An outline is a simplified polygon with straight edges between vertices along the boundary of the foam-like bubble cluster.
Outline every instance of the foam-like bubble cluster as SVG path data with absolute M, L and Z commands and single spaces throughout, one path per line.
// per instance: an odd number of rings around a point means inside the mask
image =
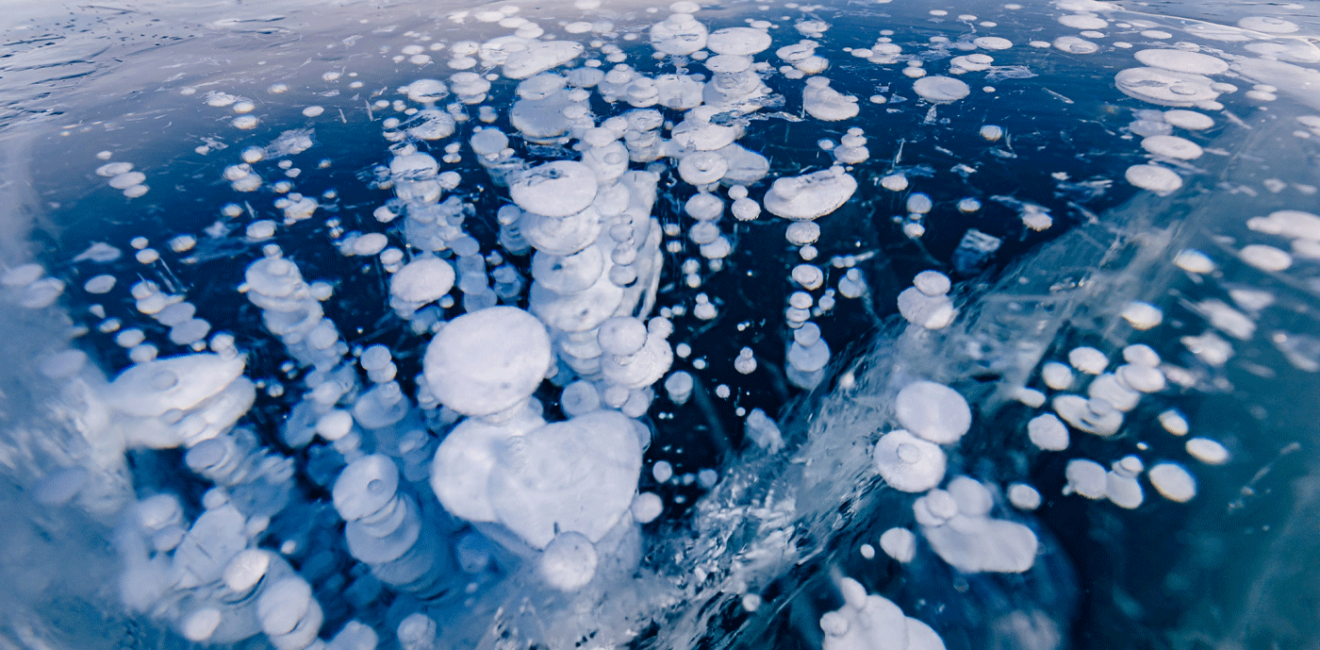
M 1045 531 L 1064 509 L 1105 508 L 1111 520 L 1193 501 L 1209 477 L 1259 458 L 1191 403 L 1197 394 L 1238 395 L 1249 382 L 1320 370 L 1320 343 L 1306 326 L 1320 241 L 1311 180 L 1274 168 L 1274 178 L 1230 182 L 1224 161 L 1259 163 L 1235 137 L 1285 121 L 1295 145 L 1320 136 L 1320 117 L 1284 112 L 1317 101 L 1300 83 L 1320 59 L 1299 24 L 1271 16 L 1244 17 L 1234 26 L 1166 20 L 1092 0 L 1058 0 L 1035 31 L 1017 30 L 1018 6 L 922 10 L 921 39 L 893 24 L 855 38 L 846 20 L 811 6 L 748 9 L 745 21 L 687 0 L 628 14 L 584 0 L 570 7 L 485 7 L 367 30 L 333 44 L 338 63 L 308 58 L 308 83 L 272 49 L 257 91 L 245 78 L 173 77 L 158 83 L 219 119 L 220 134 L 196 138 L 182 154 L 225 197 L 220 208 L 151 212 L 164 233 L 97 232 L 72 259 L 7 264 L 0 275 L 0 299 L 25 315 L 61 313 L 60 336 L 106 342 L 104 355 L 70 349 L 33 351 L 30 366 L 63 385 L 55 415 L 77 433 L 72 452 L 33 464 L 33 497 L 44 506 L 78 505 L 113 530 L 121 604 L 196 644 L 268 643 L 281 650 L 468 647 L 700 646 L 694 627 L 748 626 L 785 611 L 826 611 L 806 637 L 827 650 L 942 648 L 946 645 L 1060 648 L 1072 604 L 1057 542 Z M 108 149 L 87 170 L 100 199 L 135 210 L 177 171 Z M 1060 581 L 1057 608 L 1033 591 L 1008 616 L 919 591 L 946 571 L 956 591 Z M 775 582 L 793 571 L 828 573 L 835 562 L 854 574 L 800 608 Z M 1244 196 L 1274 201 L 1201 231 L 1171 221 Z M 363 126 L 378 154 L 340 174 L 338 146 Z M 916 596 L 852 568 L 863 561 L 901 573 Z M 3 449 L 15 468 L 47 452 L 45 443 Z M 1079 91 L 1073 70 L 1105 69 L 1103 89 Z M 1083 112 L 1088 118 L 1059 127 L 1052 111 Z M 828 544 L 867 527 L 866 543 Z M 213 212 L 193 229 L 185 212 Z M 1021 584 L 979 574 L 1024 574 Z

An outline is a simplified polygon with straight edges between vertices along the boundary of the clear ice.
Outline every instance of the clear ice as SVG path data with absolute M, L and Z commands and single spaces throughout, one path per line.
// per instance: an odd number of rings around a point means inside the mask
M 1316 469 L 1320 214 L 1315 161 L 1320 154 L 1320 23 L 1301 4 L 1165 5 L 1075 0 L 1019 4 L 625 2 L 524 3 L 174 5 L 144 0 L 128 8 L 15 6 L 5 24 L 0 231 L 0 493 L 0 640 L 10 648 L 230 647 L 296 650 L 771 647 L 852 650 L 1313 647 L 1317 638 Z

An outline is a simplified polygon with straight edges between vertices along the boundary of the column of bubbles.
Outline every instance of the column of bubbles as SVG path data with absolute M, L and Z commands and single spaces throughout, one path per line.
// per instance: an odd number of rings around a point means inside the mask
M 866 147 L 867 139 L 864 134 L 864 130 L 858 127 L 851 127 L 840 140 L 840 145 L 832 150 L 832 155 L 838 163 L 845 165 L 858 165 L 868 160 L 870 155 L 869 149 Z
M 703 99 L 706 104 L 731 107 L 742 112 L 750 112 L 761 107 L 759 101 L 771 95 L 771 91 L 763 82 L 757 68 L 765 68 L 764 64 L 759 66 L 753 62 L 752 56 L 766 50 L 773 40 L 765 30 L 748 27 L 734 27 L 716 30 L 708 35 L 707 48 L 716 55 L 706 59 L 704 66 L 714 74 L 703 90 Z
M 431 155 L 419 152 L 408 140 L 440 140 L 453 135 L 455 127 L 454 116 L 434 109 L 436 102 L 449 94 L 444 82 L 424 78 L 404 87 L 409 99 L 425 106 L 406 122 L 388 126 L 384 137 L 396 143 L 390 148 L 394 155 L 389 165 L 388 179 L 381 187 L 392 186 L 397 199 L 376 210 L 375 217 L 386 224 L 406 212 L 404 233 L 409 245 L 426 253 L 436 253 L 451 249 L 455 256 L 454 266 L 446 270 L 430 263 L 422 273 L 413 273 L 396 288 L 391 282 L 392 303 L 403 318 L 411 319 L 418 308 L 438 299 L 446 307 L 445 295 L 455 283 L 463 294 L 463 308 L 470 312 L 496 305 L 500 297 L 491 287 L 478 241 L 464 233 L 462 224 L 473 208 L 454 196 L 440 203 L 443 192 L 459 187 L 462 178 L 455 172 L 439 172 L 439 164 Z M 463 78 L 467 99 L 483 96 L 490 84 Z M 414 331 L 420 333 L 436 323 L 440 316 L 433 310 L 427 310 L 424 317 L 413 322 Z M 500 135 L 496 130 L 488 136 L 501 152 L 508 141 L 499 143 Z M 506 271 L 502 272 L 506 290 L 509 282 Z M 452 114 L 461 114 L 461 108 L 454 104 Z M 457 153 L 445 155 L 447 161 Z
M 202 347 L 204 338 L 209 334 L 211 327 L 207 321 L 195 317 L 196 306 L 184 300 L 183 295 L 175 295 L 164 293 L 156 283 L 148 280 L 143 280 L 132 285 L 131 292 L 135 300 L 135 306 L 140 313 L 150 316 L 162 325 L 170 328 L 168 335 L 171 343 L 180 346 Z M 140 343 L 130 351 L 130 357 L 135 361 L 148 361 L 155 357 L 157 349 L 153 344 Z
M 475 527 L 459 541 L 460 563 L 467 572 L 484 571 L 493 557 L 482 540 L 494 541 L 505 554 L 500 562 L 536 561 L 541 577 L 556 588 L 571 591 L 585 587 L 598 570 L 628 570 L 640 557 L 640 536 L 630 510 L 641 468 L 641 454 L 651 435 L 643 424 L 615 410 L 603 410 L 598 389 L 587 381 L 572 382 L 564 393 L 565 422 L 547 423 L 534 393 L 553 366 L 555 356 L 550 331 L 535 316 L 513 307 L 497 307 L 456 318 L 436 335 L 428 347 L 423 369 L 429 389 L 443 406 L 466 417 L 441 442 L 431 467 L 431 487 L 447 511 Z M 637 319 L 621 316 L 615 322 L 644 347 L 651 332 Z M 552 554 L 549 546 L 564 536 Z M 654 348 L 667 344 L 661 335 Z M 633 393 L 620 387 L 622 396 Z
M 233 347 L 230 337 L 216 337 L 215 345 L 220 353 L 199 353 L 152 360 L 130 366 L 109 384 L 101 388 L 100 395 L 105 407 L 116 415 L 100 423 L 102 436 L 115 436 L 124 442 L 126 447 L 172 448 L 182 446 L 191 447 L 201 442 L 224 434 L 249 410 L 255 399 L 255 386 L 243 374 L 246 363 Z
M 654 173 L 634 171 L 612 176 L 607 169 L 602 187 L 595 169 L 576 161 L 558 161 L 527 170 L 510 187 L 511 195 L 522 210 L 520 225 L 522 236 L 535 247 L 531 268 L 533 280 L 529 293 L 529 309 L 552 330 L 560 361 L 578 375 L 593 376 L 599 372 L 601 352 L 597 338 L 598 327 L 611 316 L 648 313 L 654 303 L 662 263 L 659 224 L 651 215 L 658 179 Z
M 375 631 L 357 621 L 350 621 L 327 645 L 317 638 L 323 617 L 315 600 L 297 584 L 306 584 L 280 556 L 258 548 L 249 548 L 234 557 L 224 570 L 222 585 L 202 598 L 194 598 L 189 602 L 190 610 L 182 619 L 180 633 L 190 641 L 201 643 L 236 643 L 265 631 L 274 646 L 281 648 L 324 647 L 336 650 L 374 650 L 378 641 Z M 285 632 L 291 617 L 295 624 Z M 289 598 L 293 601 L 279 602 L 280 598 Z
M 827 169 L 793 177 L 783 177 L 776 180 L 764 198 L 764 207 L 772 214 L 793 221 L 786 230 L 787 241 L 800 247 L 800 255 L 805 262 L 811 262 L 818 255 L 813 243 L 819 238 L 820 228 L 813 221 L 835 211 L 851 198 L 857 187 L 856 180 L 839 165 Z M 787 323 L 793 334 L 788 350 L 786 374 L 790 382 L 801 388 L 812 389 L 824 378 L 824 369 L 830 358 L 830 349 L 821 337 L 819 327 L 809 321 L 816 303 L 808 288 L 820 282 L 810 268 L 794 269 L 793 278 L 805 289 L 791 293 L 785 314 Z
M 382 582 L 396 589 L 413 593 L 423 598 L 438 596 L 445 588 L 453 567 L 448 548 L 430 522 L 424 519 L 415 497 L 400 488 L 398 469 L 393 460 L 379 453 L 357 459 L 343 471 L 335 482 L 332 493 L 334 507 L 347 523 L 345 533 L 350 554 L 370 567 L 372 574 Z
M 452 249 L 456 257 L 457 286 L 463 294 L 463 304 L 465 311 L 471 312 L 490 307 L 498 303 L 499 297 L 490 287 L 490 279 L 486 270 L 486 261 L 481 252 L 479 242 L 471 236 L 464 235 L 452 241 Z
M 257 614 L 261 629 L 267 636 L 272 645 L 278 650 L 303 650 L 324 645 L 318 638 L 324 618 L 324 612 L 312 593 L 311 586 L 296 574 L 277 581 L 263 590 L 257 600 Z
M 663 153 L 663 141 L 660 135 L 660 128 L 664 122 L 663 116 L 659 111 L 652 109 L 631 110 L 623 114 L 627 127 L 623 135 L 625 145 L 628 150 L 630 162 L 645 163 L 654 161 L 660 158 Z
M 829 346 L 821 336 L 820 328 L 814 323 L 807 321 L 792 332 L 792 341 L 788 344 L 786 376 L 794 385 L 807 390 L 815 388 L 824 378 L 824 370 L 830 359 L 831 353 Z
M 385 224 L 405 212 L 404 236 L 410 246 L 423 252 L 436 252 L 448 249 L 453 241 L 464 235 L 461 227 L 468 209 L 456 195 L 440 203 L 443 190 L 456 188 L 461 180 L 455 172 L 439 173 L 439 163 L 429 154 L 417 152 L 412 144 L 402 143 L 390 147 L 394 155 L 386 171 L 387 185 L 395 191 L 397 202 L 387 202 L 383 210 L 377 210 L 375 217 Z
M 352 414 L 346 410 L 334 408 L 320 415 L 314 425 L 314 434 L 330 444 L 312 446 L 308 448 L 307 474 L 319 485 L 328 487 L 344 467 L 365 455 L 362 429 L 356 426 Z
M 192 599 L 185 614 L 180 619 L 181 634 L 192 642 L 218 644 L 236 643 L 262 632 L 257 610 L 259 600 L 272 584 L 296 575 L 294 569 L 278 555 L 264 549 L 250 548 L 235 554 L 225 567 L 221 580 L 221 584 L 201 598 Z
M 587 90 L 570 86 L 567 78 L 559 74 L 546 72 L 524 79 L 514 88 L 517 98 L 509 112 L 510 123 L 529 143 L 549 145 L 565 144 L 568 137 L 579 138 L 584 130 L 594 126 L 588 101 L 590 94 Z
M 399 461 L 408 482 L 426 481 L 428 463 L 434 448 L 434 439 L 428 430 L 421 414 L 395 379 L 397 369 L 387 347 L 380 345 L 374 345 L 367 348 L 359 358 L 359 362 L 375 386 L 364 392 L 354 404 L 351 412 L 358 426 L 370 436 L 377 453 L 384 454 Z
M 268 330 L 280 337 L 288 353 L 301 365 L 313 369 L 303 378 L 308 392 L 293 406 L 281 429 L 281 438 L 290 448 L 299 449 L 310 444 L 317 434 L 320 418 L 331 411 L 337 403 L 358 391 L 359 379 L 351 366 L 341 362 L 349 347 L 340 338 L 337 326 L 327 318 L 311 286 L 304 282 L 296 264 L 282 256 L 277 246 L 270 245 L 265 248 L 265 257 L 247 266 L 243 288 L 249 300 L 262 309 L 263 322 Z M 309 476 L 319 484 L 326 485 L 344 461 L 328 447 L 314 445 L 309 451 Z
M 225 434 L 202 441 L 188 450 L 184 458 L 187 465 L 193 472 L 211 481 L 226 493 L 231 503 L 240 511 L 249 516 L 272 516 L 281 511 L 289 502 L 293 489 L 294 464 L 291 458 L 274 455 L 261 445 L 254 432 L 247 428 L 237 428 Z
M 244 624 L 242 612 L 234 611 L 232 590 L 226 585 L 226 571 L 233 559 L 252 545 L 253 539 L 265 531 L 269 518 L 260 515 L 247 518 L 229 502 L 224 492 L 213 489 L 203 497 L 204 511 L 188 527 L 184 519 L 182 505 L 173 494 L 159 494 L 142 500 L 129 509 L 127 520 L 116 530 L 115 543 L 125 567 L 120 579 L 120 597 L 130 610 L 142 612 L 168 623 L 182 635 L 193 641 L 207 641 L 219 630 L 223 642 L 242 639 L 257 632 L 252 626 Z M 226 614 L 231 620 L 222 628 Z
M 485 169 L 496 186 L 507 187 L 510 175 L 525 168 L 525 163 L 509 145 L 509 138 L 497 127 L 487 127 L 476 131 L 469 139 L 469 144 L 476 157 L 477 162 Z M 518 249 L 505 246 L 508 251 L 517 254 Z M 503 228 L 500 242 L 503 244 L 506 238 Z M 501 219 L 500 224 L 507 227 L 505 220 Z
M 608 319 L 600 326 L 597 341 L 602 351 L 600 370 L 604 382 L 602 394 L 603 401 L 608 407 L 621 409 L 628 417 L 640 417 L 647 412 L 654 394 L 650 387 L 668 372 L 673 363 L 673 353 L 667 339 L 674 329 L 668 318 L 656 317 L 645 323 L 640 319 L 626 316 Z
M 262 309 L 263 323 L 268 331 L 280 338 L 289 354 L 302 366 L 315 368 L 315 372 L 309 375 L 307 381 L 309 388 L 315 388 L 338 365 L 348 350 L 333 322 L 324 316 L 324 311 L 293 261 L 283 257 L 278 247 L 271 245 L 265 249 L 265 256 L 249 265 L 245 272 L 245 282 L 242 288 L 250 302 Z
M 819 624 L 824 634 L 822 641 L 823 650 L 942 650 L 946 647 L 939 635 L 927 624 L 915 618 L 907 617 L 895 603 L 878 594 L 868 594 L 865 587 L 854 579 L 844 577 L 837 582 L 844 601 L 842 606 L 821 616 Z
M 943 329 L 952 323 L 958 312 L 954 307 L 951 298 L 947 295 L 951 287 L 951 281 L 947 276 L 936 271 L 922 271 L 914 277 L 913 285 L 900 293 L 897 299 L 898 309 L 905 320 L 912 324 L 931 330 Z
M 436 622 L 424 613 L 417 612 L 405 617 L 399 624 L 396 630 L 396 637 L 402 650 L 439 650 L 440 646 Z

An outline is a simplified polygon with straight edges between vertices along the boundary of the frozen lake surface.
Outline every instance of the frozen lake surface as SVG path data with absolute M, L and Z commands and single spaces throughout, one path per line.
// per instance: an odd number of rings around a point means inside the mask
M 1058 2 L 503 2 L 475 6 L 446 2 L 34 5 L 6 7 L 0 94 L 0 348 L 8 362 L 0 373 L 1 639 L 14 648 L 220 647 L 359 650 L 768 647 L 837 650 L 1316 647 L 1319 556 L 1310 542 L 1320 506 L 1316 459 L 1320 350 L 1320 16 L 1305 4 Z

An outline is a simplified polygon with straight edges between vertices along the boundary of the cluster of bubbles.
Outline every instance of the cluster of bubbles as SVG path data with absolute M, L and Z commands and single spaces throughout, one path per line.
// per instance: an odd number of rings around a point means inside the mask
M 679 474 L 668 460 L 646 461 L 652 445 L 673 446 L 664 422 L 687 404 L 713 411 L 684 323 L 718 322 L 728 305 L 714 290 L 748 229 L 776 218 L 784 221 L 787 305 L 761 307 L 784 365 L 749 336 L 725 364 L 749 387 L 774 370 L 802 394 L 851 394 L 876 383 L 830 347 L 828 321 L 843 299 L 869 305 L 875 294 L 862 270 L 875 250 L 820 259 L 829 216 L 881 189 L 902 200 L 895 230 L 919 244 L 947 213 L 980 214 L 984 198 L 1016 214 L 1025 237 L 1063 221 L 1045 205 L 1005 194 L 946 200 L 923 168 L 873 163 L 874 131 L 847 123 L 866 112 L 892 112 L 910 87 L 932 129 L 970 98 L 1037 75 L 1026 67 L 995 65 L 1025 47 L 1076 57 L 1130 47 L 1137 64 L 1114 75 L 1116 89 L 1139 104 L 1123 137 L 1140 141 L 1121 178 L 1152 200 L 1176 194 L 1203 173 L 1192 162 L 1217 151 L 1200 135 L 1240 119 L 1226 109 L 1229 72 L 1258 82 L 1242 102 L 1273 102 L 1298 64 L 1320 62 L 1320 49 L 1291 37 L 1287 21 L 1249 17 L 1238 28 L 1195 26 L 1173 48 L 1107 40 L 1118 31 L 1156 42 L 1173 36 L 1105 1 L 1059 0 L 1057 22 L 1074 33 L 1027 43 L 978 32 L 998 25 L 969 14 L 956 17 L 969 33 L 908 45 L 887 29 L 871 45 L 843 50 L 894 79 L 866 105 L 831 83 L 827 22 L 805 15 L 792 26 L 803 39 L 774 49 L 780 25 L 764 20 L 713 29 L 699 4 L 684 0 L 642 29 L 601 21 L 539 26 L 511 7 L 448 16 L 455 25 L 495 25 L 512 32 L 486 40 L 416 41 L 392 58 L 428 71 L 365 106 L 389 156 L 359 175 L 378 200 L 350 219 L 336 189 L 307 194 L 293 158 L 315 146 L 315 127 L 292 129 L 242 150 L 215 174 L 234 194 L 211 227 L 168 239 L 165 256 L 138 235 L 129 315 L 114 316 L 99 302 L 88 309 L 131 362 L 110 379 L 78 348 L 43 354 L 40 367 L 75 404 L 85 453 L 74 468 L 46 473 L 36 491 L 52 504 L 76 503 L 113 528 L 123 604 L 197 643 L 228 644 L 263 635 L 279 650 L 371 650 L 390 638 L 407 650 L 456 647 L 502 633 L 551 648 L 593 635 L 602 647 L 630 642 L 686 599 L 732 593 L 748 617 L 762 608 L 767 576 L 795 559 L 789 540 L 796 504 L 771 489 L 722 510 L 757 480 L 726 466 Z M 1168 502 L 1187 503 L 1199 490 L 1188 459 L 1144 442 L 1108 465 L 1073 456 L 1058 494 L 1044 494 L 1027 478 L 978 477 L 959 449 L 978 423 L 963 376 L 911 360 L 974 327 L 978 312 L 963 283 L 1002 247 L 1004 239 L 968 227 L 947 263 L 922 269 L 884 310 L 898 313 L 891 330 L 909 355 L 879 387 L 884 406 L 860 438 L 828 441 L 761 408 L 737 408 L 746 458 L 824 466 L 864 446 L 865 472 L 839 478 L 911 495 L 903 516 L 873 541 L 900 566 L 914 562 L 924 548 L 961 574 L 1031 574 L 1047 546 L 1028 515 L 1048 500 L 1076 495 L 1132 510 L 1144 505 L 1146 483 Z M 1170 388 L 1193 390 L 1203 378 L 1141 343 L 1047 351 L 1039 341 L 1009 397 L 1031 412 L 1013 434 L 1046 455 L 1068 451 L 1076 433 L 1114 442 L 1150 407 L 1192 461 L 1223 466 L 1233 454 L 1211 435 L 1194 435 Z M 258 250 L 237 287 L 282 350 L 281 381 L 248 376 L 255 337 L 212 325 L 221 308 L 197 303 L 166 263 L 197 264 L 199 249 L 234 232 L 245 247 Z M 936 650 L 946 647 L 930 610 L 910 611 L 840 574 L 833 581 L 840 606 L 817 617 L 825 650 Z M 383 282 L 383 313 L 404 323 L 399 345 L 366 344 L 332 317 L 336 282 L 312 280 L 296 236 L 319 221 L 336 251 Z M 1245 222 L 1260 243 L 1226 245 L 1222 256 L 1274 275 L 1320 258 L 1320 216 L 1281 209 Z M 1179 341 L 1206 368 L 1224 367 L 1238 342 L 1252 340 L 1271 294 L 1241 286 L 1191 306 L 1208 327 Z M 829 164 L 780 170 L 742 140 L 764 119 L 820 123 L 840 139 L 819 141 Z M 180 494 L 135 492 L 129 457 L 139 449 L 180 450 L 187 470 L 209 485 L 195 508 Z M 5 301 L 32 311 L 55 309 L 68 282 L 31 262 L 0 274 Z M 662 486 L 694 486 L 703 492 L 692 545 L 648 541 L 679 525 L 661 515 L 686 503 Z M 147 195 L 146 175 L 106 151 L 94 172 L 132 201 Z M 1132 298 L 1113 322 L 1134 337 L 1167 326 L 1161 306 Z M 1277 329 L 1270 340 L 1302 371 L 1320 371 L 1316 338 Z M 254 99 L 212 90 L 206 106 L 233 111 L 232 128 L 250 132 L 262 125 Z M 1222 258 L 1187 247 L 1159 263 L 1195 278 L 1217 274 Z M 1017 159 L 1009 129 L 984 123 L 976 134 L 994 159 Z M 728 550 L 729 523 L 754 511 L 765 527 L 740 552 Z M 621 32 L 674 71 L 650 74 L 615 43 Z M 98 242 L 70 261 L 81 268 L 118 262 L 121 248 Z M 83 299 L 110 294 L 125 276 L 99 272 L 82 282 Z M 1109 178 L 1084 186 L 1060 171 L 1052 176 L 1059 191 L 1107 190 Z M 282 400 L 275 425 L 251 416 L 259 399 Z M 547 606 L 543 614 L 504 610 L 521 595 Z M 1320 136 L 1320 117 L 1303 116 L 1296 138 Z M 311 104 L 300 111 L 307 120 L 348 118 Z M 725 400 L 746 387 L 719 383 L 709 393 Z M 801 116 L 780 112 L 790 91 L 800 98 Z M 1032 638 L 1057 640 L 1066 621 Z M 200 157 L 224 150 L 218 141 L 195 149 Z M 961 163 L 951 170 L 966 180 L 979 170 Z

